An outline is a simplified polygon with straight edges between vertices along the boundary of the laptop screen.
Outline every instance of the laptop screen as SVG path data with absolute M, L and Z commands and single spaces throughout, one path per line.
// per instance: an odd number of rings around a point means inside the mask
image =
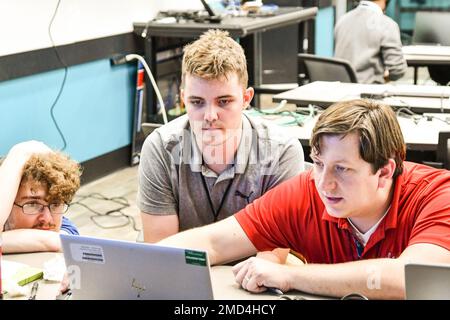
M 405 264 L 405 283 L 406 299 L 411 300 L 446 300 L 450 299 L 450 265 L 411 264 Z

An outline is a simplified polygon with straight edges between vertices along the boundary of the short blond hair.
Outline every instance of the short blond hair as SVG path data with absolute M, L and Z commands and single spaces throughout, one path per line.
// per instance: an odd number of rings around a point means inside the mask
M 395 114 L 391 107 L 372 100 L 366 100 L 361 99 L 335 103 L 324 111 L 320 116 L 313 130 L 310 143 L 312 154 L 321 154 L 320 145 L 322 136 L 327 135 L 346 135 L 355 131 L 359 136 L 359 152 L 362 159 L 371 164 L 374 172 L 387 164 L 389 159 L 392 158 L 396 161 L 396 168 L 394 174 L 394 178 L 403 172 L 403 164 L 406 154 L 406 147 L 401 129 Z
M 243 48 L 234 40 L 230 37 L 228 32 L 219 30 L 209 30 L 201 35 L 199 39 L 189 44 L 184 47 L 184 53 L 182 63 L 182 80 L 181 87 L 184 87 L 186 74 L 197 76 L 206 80 L 218 79 L 225 77 L 227 80 L 229 75 L 235 72 L 243 88 L 247 88 L 248 82 L 247 64 L 245 54 Z

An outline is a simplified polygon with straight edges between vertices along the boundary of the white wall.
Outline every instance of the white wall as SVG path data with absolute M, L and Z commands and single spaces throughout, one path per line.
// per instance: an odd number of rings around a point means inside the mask
M 200 0 L 61 0 L 51 31 L 55 45 L 61 45 L 129 32 L 133 31 L 133 22 L 145 22 L 151 19 L 161 10 L 171 10 L 198 9 L 202 8 Z M 0 56 L 40 49 L 52 46 L 48 32 L 49 25 L 57 4 L 58 0 L 0 0 Z
M 186 10 L 190 9 L 195 10 L 203 9 L 204 8 L 200 0 L 160 0 L 160 5 L 159 10 Z

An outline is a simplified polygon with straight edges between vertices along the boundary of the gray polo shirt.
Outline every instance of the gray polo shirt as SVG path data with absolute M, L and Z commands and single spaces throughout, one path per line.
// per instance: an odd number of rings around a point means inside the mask
M 287 136 L 281 127 L 272 127 L 261 123 L 256 119 L 243 115 L 243 134 L 234 161 L 227 169 L 218 175 L 202 164 L 202 156 L 191 129 L 186 115 L 176 119 L 152 132 L 146 139 L 142 148 L 139 169 L 139 186 L 137 198 L 138 207 L 143 212 L 155 215 L 171 215 L 178 214 L 180 231 L 214 222 L 216 213 L 218 221 L 232 215 L 278 184 L 296 175 L 304 169 L 304 159 L 302 147 L 296 138 Z

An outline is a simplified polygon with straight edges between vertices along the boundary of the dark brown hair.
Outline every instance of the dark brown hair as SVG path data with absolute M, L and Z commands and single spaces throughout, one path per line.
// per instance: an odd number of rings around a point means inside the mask
M 352 101 L 339 102 L 332 105 L 321 114 L 313 130 L 310 143 L 313 154 L 320 154 L 320 144 L 322 135 L 342 135 L 344 138 L 346 134 L 356 132 L 359 136 L 359 150 L 361 158 L 372 165 L 374 172 L 387 164 L 389 159 L 392 158 L 396 161 L 396 168 L 394 174 L 394 178 L 402 172 L 403 168 L 403 163 L 406 153 L 406 147 L 400 127 L 395 114 L 391 107 L 384 105 L 372 100 L 350 100 Z

